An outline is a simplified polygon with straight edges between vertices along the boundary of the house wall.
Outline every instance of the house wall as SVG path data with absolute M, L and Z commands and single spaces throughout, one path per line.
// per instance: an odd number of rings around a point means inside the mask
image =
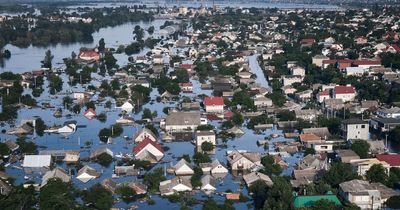
M 346 140 L 353 139 L 362 139 L 366 140 L 370 139 L 369 132 L 369 127 L 367 123 L 365 124 L 351 124 L 347 125 L 346 134 Z
M 224 109 L 224 106 L 222 105 L 211 105 L 204 107 L 206 108 L 206 112 L 213 113 L 223 113 Z
M 252 168 L 255 164 L 249 160 L 245 158 L 241 158 L 241 159 L 237 161 L 231 165 L 232 170 L 248 170 Z
M 334 98 L 338 99 L 342 99 L 344 103 L 345 102 L 352 101 L 354 100 L 356 95 L 353 93 L 349 94 L 337 94 L 333 95 L 335 96 Z

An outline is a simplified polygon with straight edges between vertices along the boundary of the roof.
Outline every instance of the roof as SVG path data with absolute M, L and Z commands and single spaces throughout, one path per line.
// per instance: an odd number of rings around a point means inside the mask
M 225 196 L 226 194 L 226 199 L 231 200 L 239 200 L 240 198 L 240 193 L 226 193 Z
M 321 139 L 322 138 L 312 133 L 306 133 L 304 134 L 300 134 L 300 136 L 299 136 L 301 141 L 320 141 Z
M 329 96 L 329 90 L 323 90 L 325 91 L 320 91 L 319 94 L 321 96 Z
M 372 121 L 374 121 L 384 124 L 400 124 L 400 119 L 396 118 L 371 118 Z
M 355 60 L 353 63 L 353 65 L 381 65 L 381 61 L 379 60 Z
M 192 66 L 194 65 L 190 64 L 180 64 L 180 68 L 187 69 L 192 69 Z
M 347 125 L 352 124 L 368 124 L 368 122 L 361 120 L 363 119 L 355 118 L 350 118 L 352 119 L 343 120 L 343 124 Z
M 25 167 L 50 167 L 51 163 L 51 155 L 25 155 L 22 166 Z
M 64 170 L 65 169 L 59 168 L 55 168 L 54 170 L 46 172 L 42 179 L 42 183 L 41 186 L 42 186 L 46 185 L 49 180 L 53 178 L 58 178 L 62 180 L 64 182 L 68 182 L 72 179 L 71 178 Z
M 216 105 L 219 106 L 224 105 L 224 98 L 222 97 L 205 97 L 204 101 L 204 105 L 207 106 L 212 106 Z
M 382 199 L 386 199 L 393 196 L 398 195 L 400 195 L 400 193 L 380 183 L 370 183 L 367 181 L 355 179 L 356 180 L 353 180 L 341 183 L 339 186 L 343 192 L 348 193 L 358 193 L 367 192 L 373 190 L 377 190 L 380 192 L 381 196 Z
M 99 53 L 93 50 L 81 50 L 79 56 L 80 57 L 95 57 L 99 56 Z
M 387 163 L 391 166 L 393 167 L 397 167 L 400 166 L 400 154 L 379 154 L 381 155 L 377 155 L 376 158 L 381 161 L 385 161 Z
M 296 196 L 293 203 L 295 208 L 305 207 L 309 207 L 313 205 L 316 202 L 323 199 L 327 200 L 331 202 L 335 203 L 336 206 L 340 206 L 342 205 L 336 195 L 329 194 L 325 195 L 321 195 L 303 196 Z
M 172 112 L 165 118 L 166 125 L 199 125 L 201 124 L 200 117 L 200 113 L 198 112 Z
M 85 173 L 95 177 L 98 177 L 102 174 L 98 172 L 93 168 L 88 165 L 86 165 L 82 167 L 78 172 L 77 177 L 78 177 Z
M 350 94 L 355 93 L 355 91 L 354 87 L 350 86 L 335 86 L 334 91 L 335 89 L 335 94 Z
M 138 136 L 144 133 L 149 135 L 153 136 L 154 139 L 157 139 L 157 136 L 153 133 L 155 132 L 153 132 L 149 129 L 145 127 L 144 127 L 138 131 L 133 137 L 134 141 L 137 137 L 138 139 Z
M 150 144 L 154 147 L 158 149 L 160 152 L 164 153 L 164 151 L 161 145 L 157 143 L 152 141 L 151 139 L 146 137 L 143 141 L 139 142 L 133 149 L 133 153 L 136 154 L 137 154 L 143 150 L 148 144 Z

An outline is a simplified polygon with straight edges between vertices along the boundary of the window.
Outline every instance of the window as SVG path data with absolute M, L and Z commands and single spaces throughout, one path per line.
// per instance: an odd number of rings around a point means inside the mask
M 361 128 L 365 128 L 365 125 L 361 125 Z

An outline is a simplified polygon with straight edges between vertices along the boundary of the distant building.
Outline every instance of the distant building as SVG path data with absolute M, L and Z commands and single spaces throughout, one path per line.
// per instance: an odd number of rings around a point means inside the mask
M 362 139 L 366 140 L 370 139 L 369 128 L 368 122 L 356 118 L 352 118 L 352 119 L 343 120 L 341 128 L 342 126 L 343 135 L 346 140 Z

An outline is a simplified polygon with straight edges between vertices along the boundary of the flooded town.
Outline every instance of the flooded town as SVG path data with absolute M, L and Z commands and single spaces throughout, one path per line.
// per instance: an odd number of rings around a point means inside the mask
M 369 1 L 248 1 L 172 1 L 20 1 L 0 1 L 0 209 L 9 210 L 53 209 L 58 210 L 83 209 L 116 210 L 151 209 L 209 210 L 230 209 L 313 210 L 400 209 L 400 8 L 397 2 L 389 0 Z

